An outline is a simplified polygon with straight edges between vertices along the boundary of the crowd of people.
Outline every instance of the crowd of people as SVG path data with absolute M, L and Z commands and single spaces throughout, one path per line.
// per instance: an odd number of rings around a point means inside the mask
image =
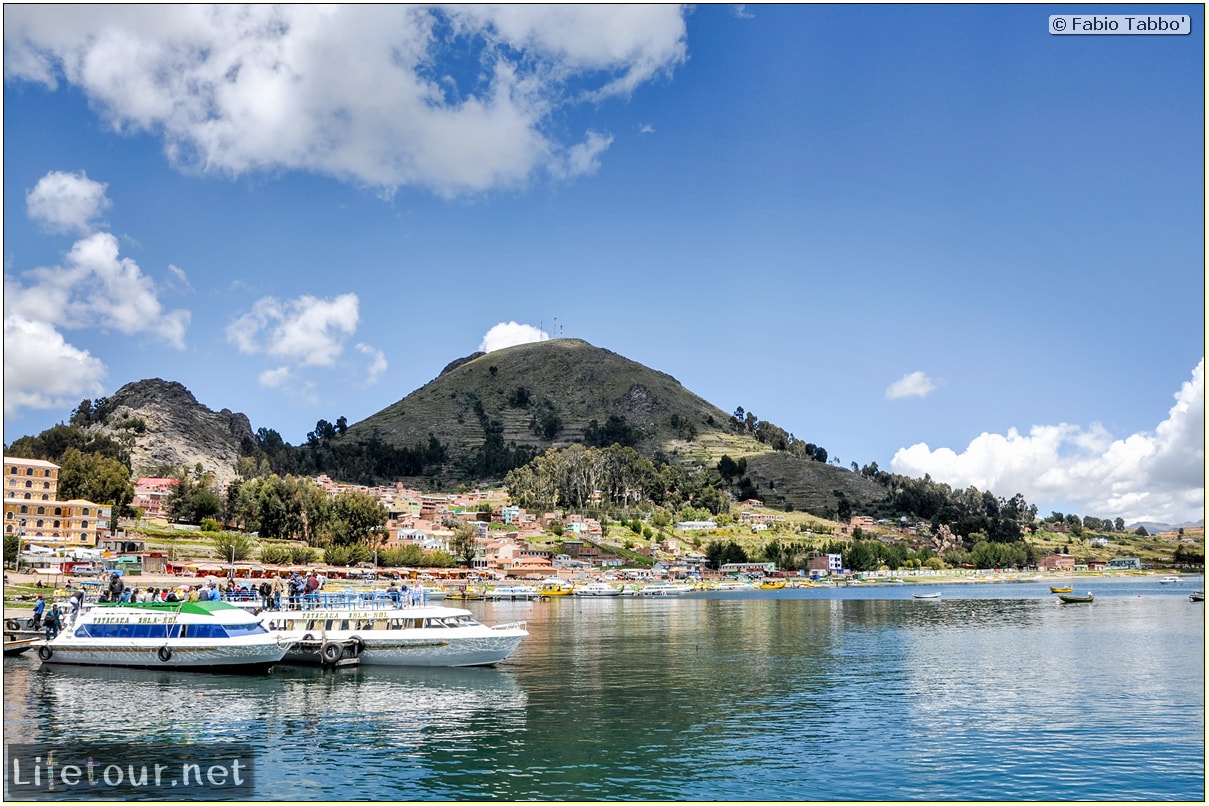
M 222 601 L 249 601 L 257 598 L 262 610 L 309 609 L 318 605 L 327 582 L 325 575 L 311 571 L 305 575 L 294 571 L 288 578 L 278 577 L 262 580 L 258 586 L 240 585 L 236 579 L 230 578 L 223 583 L 214 578 L 198 584 L 173 586 L 131 586 L 126 584 L 122 571 L 113 571 L 97 602 L 108 603 L 132 603 Z M 45 631 L 47 640 L 53 639 L 79 612 L 86 597 L 82 586 L 73 587 L 70 580 L 66 584 L 67 597 L 65 602 L 48 602 L 42 593 L 36 596 L 33 613 L 33 629 Z M 384 595 L 398 608 L 425 604 L 427 598 L 423 587 L 418 584 L 411 586 L 392 582 Z

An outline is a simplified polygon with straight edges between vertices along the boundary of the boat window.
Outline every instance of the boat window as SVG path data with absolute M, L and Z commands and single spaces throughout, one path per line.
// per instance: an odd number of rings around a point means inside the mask
M 245 635 L 254 635 L 263 634 L 267 632 L 261 624 L 257 623 L 247 623 L 245 624 L 238 624 L 226 625 L 226 634 L 231 637 Z
M 329 631 L 333 629 L 333 627 L 336 622 L 337 621 L 333 619 L 329 619 L 324 622 L 324 629 Z
M 212 624 L 197 624 L 191 626 L 190 632 L 192 637 L 199 638 L 223 638 L 227 637 L 227 632 L 222 625 Z
M 387 622 L 384 620 L 378 620 L 373 623 L 373 629 L 378 630 L 383 630 L 387 629 Z
M 342 620 L 340 623 L 340 628 L 338 629 L 345 630 L 350 630 L 349 620 Z

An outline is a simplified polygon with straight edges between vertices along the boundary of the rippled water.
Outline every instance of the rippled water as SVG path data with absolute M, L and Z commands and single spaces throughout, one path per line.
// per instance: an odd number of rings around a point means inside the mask
M 285 670 L 258 677 L 40 666 L 32 655 L 4 661 L 5 742 L 144 741 L 180 744 L 247 743 L 256 749 L 256 798 L 284 800 L 1205 800 L 1204 606 L 1188 603 L 1186 590 L 1147 581 L 1093 582 L 1094 605 L 1061 606 L 1039 583 L 944 585 L 941 600 L 913 600 L 906 586 L 759 592 L 662 599 L 563 599 L 528 603 L 469 603 L 488 623 L 526 618 L 531 634 L 514 657 L 496 669 L 403 669 Z

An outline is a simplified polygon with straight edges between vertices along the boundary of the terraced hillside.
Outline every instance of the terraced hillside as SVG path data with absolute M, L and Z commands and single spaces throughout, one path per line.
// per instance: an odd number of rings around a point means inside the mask
M 373 435 L 390 444 L 405 447 L 426 441 L 430 432 L 449 447 L 453 457 L 478 448 L 485 440 L 485 427 L 498 422 L 504 442 L 544 449 L 584 442 L 593 422 L 602 429 L 613 416 L 633 431 L 635 446 L 644 452 L 669 449 L 676 442 L 719 443 L 722 436 L 740 440 L 739 449 L 750 453 L 765 449 L 753 439 L 728 434 L 729 415 L 681 386 L 673 377 L 577 339 L 559 339 L 520 345 L 452 362 L 436 379 L 385 409 L 349 427 L 344 439 L 363 440 Z

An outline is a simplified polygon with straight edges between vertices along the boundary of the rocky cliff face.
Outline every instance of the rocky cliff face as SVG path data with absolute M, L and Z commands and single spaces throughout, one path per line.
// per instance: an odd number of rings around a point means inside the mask
M 88 427 L 131 445 L 131 459 L 135 478 L 143 476 L 165 466 L 180 467 L 191 470 L 199 464 L 206 471 L 212 472 L 223 486 L 235 478 L 241 443 L 245 439 L 255 439 L 250 422 L 246 415 L 225 409 L 216 412 L 200 404 L 182 384 L 157 378 L 126 384 L 105 401 L 103 421 Z

